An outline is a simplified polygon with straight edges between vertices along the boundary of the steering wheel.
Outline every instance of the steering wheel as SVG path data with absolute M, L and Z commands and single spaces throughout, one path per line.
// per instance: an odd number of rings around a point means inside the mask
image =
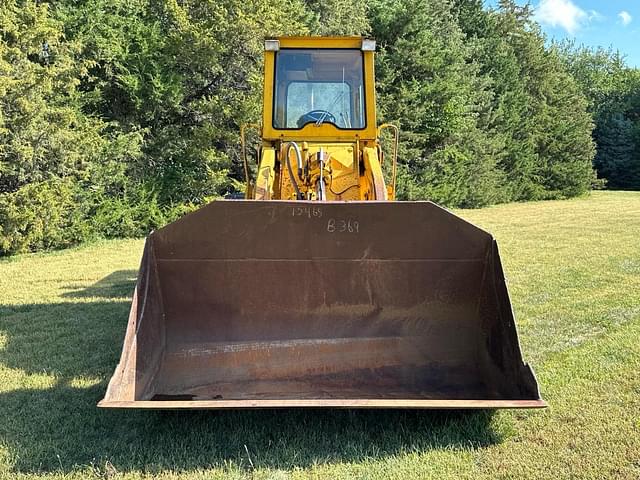
M 316 123 L 322 119 L 322 123 L 332 123 L 337 126 L 337 121 L 334 115 L 328 111 L 324 110 L 313 110 L 304 114 L 299 118 L 297 122 L 298 128 L 301 128 L 305 125 L 309 123 Z

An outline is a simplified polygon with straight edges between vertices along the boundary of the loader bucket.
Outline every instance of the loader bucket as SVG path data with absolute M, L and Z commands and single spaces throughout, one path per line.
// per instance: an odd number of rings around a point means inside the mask
M 477 408 L 544 407 L 532 370 L 523 361 L 496 243 L 491 235 L 430 202 L 307 202 L 218 200 L 151 234 L 146 242 L 120 361 L 99 406 L 145 408 L 243 408 L 248 407 Z

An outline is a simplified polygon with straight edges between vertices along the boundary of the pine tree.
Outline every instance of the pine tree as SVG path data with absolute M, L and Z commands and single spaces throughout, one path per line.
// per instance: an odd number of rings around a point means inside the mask
M 493 202 L 499 198 L 501 177 L 495 167 L 491 138 L 479 126 L 480 116 L 489 97 L 486 80 L 478 75 L 478 66 L 471 59 L 471 50 L 465 44 L 465 38 L 452 13 L 449 2 L 433 1 L 414 2 L 399 0 L 383 0 L 370 3 L 370 13 L 373 35 L 379 40 L 380 50 L 377 63 L 379 104 L 382 119 L 399 123 L 402 131 L 401 160 L 399 194 L 402 199 L 430 199 L 448 205 L 475 206 Z
M 597 152 L 594 162 L 599 177 L 606 180 L 608 188 L 636 189 L 640 188 L 640 115 L 640 71 L 628 68 L 623 57 L 616 51 L 600 49 L 576 48 L 572 43 L 566 43 L 560 46 L 562 57 L 589 101 L 589 110 L 593 115 L 595 123 L 594 137 L 597 147 Z

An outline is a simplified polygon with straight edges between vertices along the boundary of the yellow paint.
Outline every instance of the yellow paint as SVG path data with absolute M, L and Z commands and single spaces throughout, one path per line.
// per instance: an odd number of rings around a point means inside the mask
M 270 200 L 276 198 L 274 194 L 275 178 L 275 150 L 272 148 L 263 148 L 262 151 L 261 159 L 255 184 L 255 194 L 254 199 L 259 200 Z
M 370 190 L 373 194 L 372 200 L 388 200 L 387 194 L 387 190 L 385 186 L 383 174 L 379 160 L 379 149 L 368 147 L 363 148 L 364 171 L 366 172 L 365 177 L 369 179 L 370 185 Z
M 305 142 L 306 144 L 302 151 L 305 158 L 309 159 L 311 180 L 319 175 L 319 168 L 315 159 L 322 148 L 327 163 L 325 169 L 327 200 L 360 200 L 359 183 L 360 172 L 356 160 L 356 149 L 353 143 L 321 143 Z M 280 187 L 282 194 L 281 199 L 295 199 L 295 192 L 289 176 L 287 165 L 283 162 L 276 182 Z M 296 161 L 292 151 L 290 157 L 291 166 L 294 174 L 294 178 L 298 184 L 300 190 L 305 194 L 305 198 L 316 199 L 316 190 L 317 182 L 306 183 L 297 174 Z M 283 142 L 279 154 L 280 159 L 285 157 L 285 146 Z
M 390 162 L 391 166 L 391 184 L 386 186 L 389 200 L 395 200 L 396 183 L 397 173 L 397 163 L 399 140 L 399 128 L 392 124 L 383 124 L 378 127 L 378 138 L 380 138 L 382 130 L 388 129 L 392 131 L 393 137 L 393 145 Z M 384 158 L 382 154 L 380 154 L 381 164 L 384 164 Z
M 395 198 L 395 158 L 397 154 L 397 134 L 396 130 L 394 155 L 392 160 L 393 180 L 392 185 L 386 186 L 382 175 L 381 152 L 376 116 L 374 60 L 374 51 L 361 51 L 362 37 L 279 37 L 280 49 L 350 49 L 360 51 L 363 59 L 363 88 L 365 111 L 365 126 L 361 129 L 341 129 L 330 123 L 309 123 L 298 129 L 277 129 L 273 127 L 275 67 L 277 51 L 265 51 L 264 67 L 262 135 L 263 143 L 256 181 L 248 178 L 246 197 L 264 200 L 275 199 L 291 200 L 296 198 L 295 188 L 284 156 L 287 142 L 296 142 L 302 154 L 304 167 L 301 178 L 298 174 L 295 153 L 290 149 L 290 162 L 294 182 L 305 199 L 318 200 L 321 178 L 325 185 L 326 197 L 322 200 L 387 200 Z M 246 166 L 244 136 L 244 128 L 242 134 L 243 160 Z M 319 156 L 321 149 L 323 153 L 323 167 L 320 171 Z M 393 128 L 385 125 L 380 128 Z

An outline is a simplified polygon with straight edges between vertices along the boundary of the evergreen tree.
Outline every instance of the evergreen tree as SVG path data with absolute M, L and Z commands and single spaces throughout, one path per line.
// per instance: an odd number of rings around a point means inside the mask
M 592 114 L 595 122 L 594 139 L 597 145 L 597 152 L 594 162 L 599 177 L 606 180 L 608 188 L 640 189 L 640 110 L 640 72 L 627 67 L 623 57 L 616 51 L 600 49 L 577 48 L 571 43 L 564 43 L 559 48 L 563 59 L 571 70 L 572 74 L 589 101 L 588 109 Z
M 0 193 L 14 192 L 26 184 L 77 175 L 84 169 L 89 158 L 88 152 L 98 150 L 102 147 L 100 135 L 101 123 L 84 115 L 81 110 L 82 98 L 75 88 L 87 65 L 74 60 L 79 45 L 64 41 L 60 23 L 51 18 L 46 4 L 39 5 L 35 2 L 20 2 L 3 0 L 0 9 L 0 74 L 2 78 L 0 85 Z
M 501 0 L 497 11 L 477 12 L 481 5 L 475 4 L 474 14 L 469 12 L 469 5 L 464 1 L 465 8 L 459 8 L 462 15 L 459 20 L 465 30 L 476 42 L 483 73 L 491 78 L 494 93 L 487 128 L 503 141 L 504 149 L 498 153 L 498 165 L 507 178 L 507 198 L 515 200 L 558 198 L 582 194 L 589 189 L 593 178 L 591 163 L 594 153 L 593 143 L 591 139 L 592 123 L 586 109 L 586 100 L 555 52 L 545 47 L 545 40 L 533 18 L 529 5 L 522 7 L 511 0 Z
M 305 0 L 306 7 L 312 12 L 313 21 L 309 22 L 310 30 L 313 34 L 322 36 L 333 35 L 364 35 L 368 34 L 370 29 L 366 9 L 366 3 L 355 0 Z
M 377 61 L 379 108 L 383 120 L 400 123 L 402 134 L 399 197 L 409 199 L 429 199 L 448 205 L 483 205 L 500 199 L 500 174 L 495 168 L 490 137 L 478 127 L 480 114 L 489 98 L 485 79 L 478 75 L 478 66 L 470 58 L 471 51 L 465 44 L 464 36 L 452 14 L 449 2 L 425 0 L 418 3 L 404 0 L 378 0 L 370 3 L 370 14 L 373 36 L 379 41 L 380 51 Z
M 612 52 L 546 44 L 528 6 L 520 7 L 512 0 L 501 0 L 496 9 L 485 9 L 481 0 L 368 0 L 180 0 L 0 0 L 0 254 L 69 245 L 96 236 L 141 236 L 202 203 L 236 189 L 243 175 L 237 146 L 240 123 L 259 121 L 261 108 L 263 39 L 274 35 L 370 35 L 378 40 L 377 71 L 379 119 L 401 125 L 399 192 L 400 199 L 429 199 L 451 206 L 475 206 L 504 201 L 568 197 L 586 192 L 593 180 L 592 117 L 597 125 L 593 135 L 599 147 L 594 163 L 611 188 L 640 188 L 640 71 L 626 67 L 623 57 Z
M 93 229 L 87 217 L 92 213 L 93 197 L 85 191 L 103 165 L 112 162 L 119 165 L 137 151 L 137 137 L 110 131 L 110 125 L 83 111 L 88 99 L 78 88 L 92 63 L 80 58 L 81 44 L 65 39 L 62 23 L 53 18 L 48 4 L 34 1 L 1 0 L 0 5 L 0 142 L 0 254 L 70 245 L 93 235 Z

